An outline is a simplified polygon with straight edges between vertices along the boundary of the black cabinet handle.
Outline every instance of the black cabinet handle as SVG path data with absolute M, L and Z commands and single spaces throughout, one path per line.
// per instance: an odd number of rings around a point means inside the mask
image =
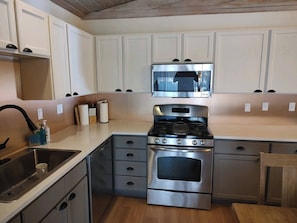
M 258 89 L 254 90 L 254 93 L 262 93 L 262 90 Z
M 127 89 L 126 92 L 133 92 L 133 90 L 131 89 Z
M 75 199 L 76 198 L 76 194 L 75 193 L 71 193 L 68 198 L 69 201 L 71 201 Z
M 129 157 L 134 157 L 134 154 L 132 153 L 127 153 L 126 156 Z
M 75 96 L 80 95 L 76 92 L 74 92 L 73 95 Z
M 8 49 L 16 49 L 14 50 L 18 49 L 14 44 L 7 44 L 6 47 Z
M 129 171 L 133 171 L 135 169 L 132 167 L 127 167 L 128 172 Z
M 29 48 L 25 48 L 24 47 L 23 52 L 28 53 L 33 53 L 33 51 Z
M 183 61 L 187 62 L 191 62 L 192 60 L 188 58 Z
M 128 184 L 126 185 L 130 186 L 134 185 L 134 183 L 130 181 L 126 183 Z
M 173 62 L 179 62 L 180 60 L 176 58 L 171 61 Z
M 272 89 L 271 89 L 266 92 L 270 93 L 275 93 L 276 91 Z
M 121 91 L 123 90 L 119 89 L 114 90 L 117 92 L 123 92 Z
M 297 150 L 295 150 L 296 155 L 297 154 Z
M 135 143 L 131 140 L 129 140 L 125 143 L 127 144 L 131 144 L 130 145 Z
M 67 97 L 71 97 L 71 95 L 72 94 L 68 93 L 64 96 Z
M 245 150 L 246 149 L 242 146 L 239 146 L 235 149 L 241 151 Z
M 64 202 L 60 205 L 59 210 L 61 211 L 67 208 L 68 205 L 67 202 Z

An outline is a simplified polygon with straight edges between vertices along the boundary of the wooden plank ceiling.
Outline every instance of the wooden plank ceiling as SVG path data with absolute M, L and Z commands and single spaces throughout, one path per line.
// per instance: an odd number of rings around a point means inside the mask
M 206 14 L 231 13 L 252 12 L 277 11 L 284 11 L 297 10 L 297 0 L 50 0 L 53 2 L 78 16 L 83 19 L 105 19 L 128 18 L 150 17 L 183 15 Z

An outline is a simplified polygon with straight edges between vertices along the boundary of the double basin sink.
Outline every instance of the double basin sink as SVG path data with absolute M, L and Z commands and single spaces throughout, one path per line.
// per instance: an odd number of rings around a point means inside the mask
M 19 198 L 38 184 L 55 171 L 61 167 L 67 162 L 77 155 L 81 151 L 71 150 L 65 150 L 34 148 L 29 148 L 19 154 L 8 162 L 0 166 L 0 202 L 9 202 L 15 200 Z M 47 172 L 44 176 L 40 177 L 37 176 L 35 166 L 39 163 L 48 163 Z

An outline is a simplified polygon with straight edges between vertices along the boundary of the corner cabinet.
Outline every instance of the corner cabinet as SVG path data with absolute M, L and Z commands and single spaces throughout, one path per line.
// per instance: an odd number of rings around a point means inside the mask
M 293 29 L 273 29 L 271 32 L 271 36 L 270 53 L 268 66 L 267 89 L 269 90 L 273 90 L 277 93 L 297 93 L 296 82 L 297 84 L 297 68 L 296 64 L 297 60 L 297 29 L 295 28 Z
M 171 33 L 153 34 L 153 63 L 171 62 L 174 61 L 211 62 L 213 61 L 214 37 L 214 32 L 191 32 L 187 33 Z
M 268 30 L 252 30 L 248 31 L 231 31 L 217 32 L 216 35 L 215 64 L 214 89 L 214 93 L 252 93 L 256 91 L 263 92 L 264 90 L 267 60 L 268 46 Z
M 95 57 L 95 43 L 94 36 L 90 34 L 71 25 L 67 24 L 68 42 L 69 61 L 70 71 L 70 85 L 74 96 L 75 95 L 85 95 L 95 93 L 97 92 L 96 70 Z
M 52 70 L 53 84 L 55 99 L 61 98 L 72 95 L 70 84 L 69 60 L 68 51 L 67 28 L 67 24 L 61 20 L 51 16 L 49 26 L 50 24 L 51 56 L 51 62 Z
M 269 143 L 267 142 L 246 141 L 230 140 L 215 140 L 213 184 L 213 200 L 226 200 L 256 202 L 257 200 L 259 184 L 259 152 L 269 152 Z
M 151 60 L 151 34 L 134 34 L 132 35 L 128 35 L 96 36 L 97 71 L 98 89 L 101 92 L 150 92 Z
M 14 1 L 12 0 L 0 0 L 0 15 L 1 13 L 0 22 L 1 26 L 0 39 L 0 50 L 9 51 L 13 51 L 11 52 L 17 51 L 18 47 L 15 16 L 14 5 Z
M 120 195 L 146 198 L 147 182 L 147 136 L 136 136 L 122 135 L 118 135 L 113 137 L 114 161 L 114 182 L 115 194 Z

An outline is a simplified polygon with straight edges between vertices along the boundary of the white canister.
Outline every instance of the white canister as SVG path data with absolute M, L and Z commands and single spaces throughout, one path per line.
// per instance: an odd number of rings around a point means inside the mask
M 107 100 L 101 100 L 97 102 L 97 109 L 99 112 L 99 122 L 102 123 L 108 123 L 109 121 L 108 107 L 108 103 Z

